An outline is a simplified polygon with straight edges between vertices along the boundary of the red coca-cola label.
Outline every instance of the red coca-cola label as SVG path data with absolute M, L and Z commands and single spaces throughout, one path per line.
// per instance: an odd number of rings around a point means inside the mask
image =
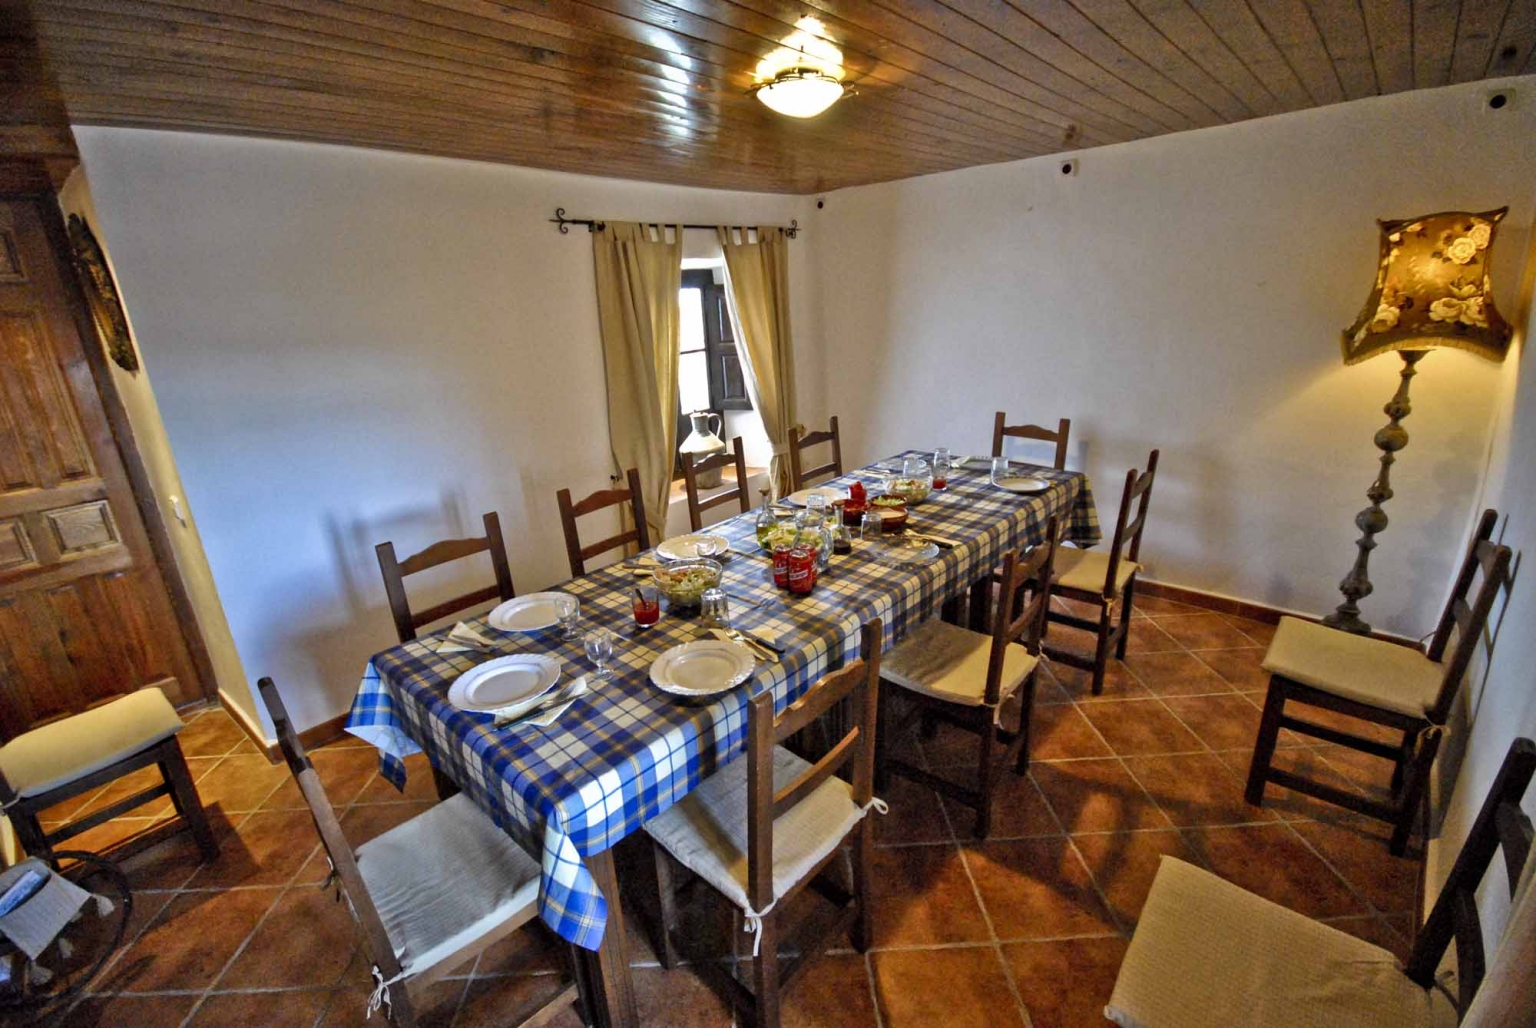
M 776 587 L 787 588 L 788 584 L 790 546 L 775 546 L 773 550 L 773 576 Z
M 817 580 L 816 551 L 808 547 L 798 546 L 788 554 L 788 564 L 787 587 L 791 593 L 802 595 L 810 593 Z

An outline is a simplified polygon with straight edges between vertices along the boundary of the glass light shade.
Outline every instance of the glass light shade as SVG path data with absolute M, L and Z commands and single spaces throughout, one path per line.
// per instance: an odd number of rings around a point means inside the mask
M 1381 221 L 1380 256 L 1375 284 L 1357 319 L 1341 336 L 1345 364 L 1355 364 L 1385 352 L 1449 347 L 1467 350 L 1494 361 L 1503 361 L 1513 330 L 1494 306 L 1491 285 L 1491 250 L 1496 230 L 1508 207 L 1482 212 L 1444 212 L 1398 221 Z
M 797 118 L 809 118 L 821 114 L 845 94 L 845 86 L 840 81 L 816 71 L 805 69 L 794 69 L 780 73 L 775 79 L 758 87 L 755 92 L 757 99 L 779 114 Z

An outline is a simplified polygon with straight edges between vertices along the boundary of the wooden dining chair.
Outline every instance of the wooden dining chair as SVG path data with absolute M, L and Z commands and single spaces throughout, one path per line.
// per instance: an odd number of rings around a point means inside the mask
M 387 541 L 376 545 L 376 552 L 400 643 L 414 640 L 420 627 L 471 607 L 498 599 L 504 601 L 514 598 L 515 592 L 497 511 L 483 514 L 484 537 L 439 541 L 402 561 L 397 559 L 393 542 Z M 485 551 L 490 554 L 496 580 L 494 584 L 461 595 L 420 612 L 412 612 L 404 584 L 405 577 Z
M 937 619 L 924 622 L 886 655 L 882 672 L 882 721 L 877 769 L 882 786 L 893 771 L 976 810 L 975 836 L 984 840 L 989 833 L 994 788 L 998 772 L 995 751 L 1000 745 L 1018 775 L 1028 771 L 1028 741 L 1041 639 L 1049 600 L 1055 532 L 1053 517 L 1045 540 L 1025 553 L 1010 551 L 1003 560 L 996 615 L 979 617 L 974 623 L 991 623 L 991 633 L 978 632 Z M 898 740 L 919 719 L 927 725 L 941 720 L 979 737 L 976 786 L 961 785 L 893 754 Z M 1018 732 L 1009 732 L 1000 725 L 1000 707 L 1022 687 L 1021 708 Z M 900 723 L 893 719 L 898 688 L 909 709 Z M 992 592 L 989 587 L 973 590 L 972 604 L 986 603 Z M 1028 591 L 1028 602 L 1016 602 Z
M 416 999 L 421 991 L 535 919 L 541 867 L 461 792 L 353 849 L 348 840 L 271 677 L 262 677 L 257 686 L 277 733 L 280 749 L 309 808 L 333 873 L 362 931 L 366 957 L 371 962 L 375 985 L 369 1013 L 380 1004 L 394 1023 L 411 1028 L 416 1022 Z M 532 1028 L 559 1014 L 577 995 L 574 981 L 522 1020 L 502 1022 Z M 562 960 L 570 971 L 568 947 L 559 944 Z
M 1511 549 L 1491 542 L 1498 514 L 1492 509 L 1484 511 L 1427 651 L 1341 631 L 1291 617 L 1282 618 L 1262 664 L 1271 677 L 1245 792 L 1248 803 L 1261 806 L 1267 781 L 1395 825 L 1388 846 L 1394 856 L 1404 853 L 1448 718 L 1512 559 Z M 1271 766 L 1278 734 L 1282 727 L 1392 761 L 1391 800 L 1384 803 Z M 1286 703 L 1315 707 L 1402 731 L 1402 742 L 1395 746 L 1286 714 Z M 1474 600 L 1467 602 L 1480 571 L 1482 580 Z
M 798 426 L 790 428 L 788 450 L 791 478 L 791 490 L 797 491 L 805 487 L 808 480 L 824 476 L 837 477 L 844 473 L 840 443 L 839 418 L 832 416 L 828 430 L 802 433 Z M 827 463 L 811 468 L 804 468 L 804 450 L 828 442 L 831 447 L 831 460 Z
M 1516 892 L 1532 845 L 1532 824 L 1519 805 L 1536 769 L 1536 743 L 1519 737 L 1513 743 L 1428 918 L 1417 933 L 1406 965 L 1389 951 L 1255 895 L 1215 875 L 1172 857 L 1162 858 L 1104 1014 L 1118 1025 L 1142 1028 L 1270 1028 L 1333 1025 L 1400 1027 L 1454 1026 L 1468 1008 L 1484 977 L 1486 964 L 1476 893 L 1500 849 L 1511 895 Z M 1456 947 L 1457 1002 L 1453 1005 L 1436 980 L 1437 971 L 1452 940 Z M 1536 908 L 1527 903 L 1525 916 L 1536 916 Z
M 558 490 L 557 497 L 572 576 L 577 578 L 585 573 L 587 559 L 632 543 L 641 551 L 651 548 L 638 469 L 630 468 L 626 473 L 627 487 L 596 491 L 578 502 L 573 503 L 569 489 Z M 592 512 L 629 504 L 633 527 L 585 547 L 581 544 L 577 519 Z
M 205 859 L 214 859 L 220 850 L 176 736 L 186 726 L 159 687 L 147 687 L 93 708 L 17 735 L 0 748 L 0 808 L 13 824 L 19 844 L 31 855 L 54 865 L 55 845 L 168 794 L 185 830 L 189 831 Z M 48 832 L 43 829 L 38 815 L 52 806 L 85 794 L 152 764 L 159 766 L 161 782 Z M 161 841 L 166 833 L 156 832 L 119 847 L 113 856 L 121 857 Z
M 738 436 L 733 438 L 731 452 L 720 452 L 695 463 L 689 455 L 684 454 L 682 461 L 692 531 L 699 532 L 703 527 L 702 515 L 704 511 L 738 500 L 741 514 L 751 510 L 751 503 L 743 439 Z M 698 477 L 708 471 L 735 467 L 736 485 L 704 500 L 699 499 Z
M 992 457 L 1003 456 L 1004 439 L 1009 437 L 1053 442 L 1057 445 L 1053 468 L 1064 471 L 1068 450 L 1071 421 L 1065 417 L 1059 420 L 1058 429 L 1054 432 L 1042 426 L 1027 424 L 1010 426 L 1006 424 L 1006 413 L 998 410 L 995 416 L 992 449 Z
M 746 755 L 709 776 L 688 796 L 645 825 L 653 841 L 662 916 L 660 958 L 665 968 L 676 966 L 679 944 L 672 863 L 683 865 L 741 910 L 755 934 L 752 987 L 743 986 L 730 969 L 705 958 L 694 965 L 727 1000 L 749 1013 L 758 1027 L 779 1024 L 781 994 L 835 936 L 849 930 L 854 948 L 865 952 L 871 941 L 869 894 L 873 854 L 872 824 L 866 815 L 872 806 L 881 641 L 882 623 L 876 618 L 862 627 L 861 657 L 824 677 L 775 718 L 772 690 L 765 688 L 749 702 Z M 849 729 L 814 766 L 779 745 L 844 701 L 852 703 Z M 815 911 L 805 919 L 819 929 L 812 938 L 794 938 L 799 954 L 781 963 L 779 953 L 784 917 L 794 898 L 807 886 L 832 905 L 832 914 L 819 922 Z M 852 837 L 852 892 L 845 890 L 829 867 L 847 838 Z M 851 765 L 851 779 L 834 774 Z
M 1139 557 L 1160 451 L 1152 450 L 1145 471 L 1128 470 L 1110 548 L 1104 551 L 1061 547 L 1055 558 L 1055 577 L 1051 588 L 1057 596 L 1092 605 L 1098 611 L 1094 618 L 1085 618 L 1066 611 L 1050 610 L 1049 623 L 1061 623 L 1095 633 L 1095 648 L 1092 657 L 1045 643 L 1044 650 L 1052 660 L 1092 672 L 1091 694 L 1101 695 L 1112 646 L 1115 659 L 1124 659 L 1131 616 Z M 1131 518 L 1132 504 L 1136 505 L 1135 518 Z

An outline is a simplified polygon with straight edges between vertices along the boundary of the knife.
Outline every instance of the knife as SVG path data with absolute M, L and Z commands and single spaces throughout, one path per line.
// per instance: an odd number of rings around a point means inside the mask
M 781 656 L 785 654 L 785 649 L 781 646 L 767 639 L 743 629 L 733 629 L 746 638 L 754 642 L 763 647 L 768 649 Z
M 740 632 L 733 630 L 716 628 L 710 630 L 709 634 L 721 640 L 726 641 L 746 649 L 760 660 L 773 662 L 777 657 L 745 637 Z

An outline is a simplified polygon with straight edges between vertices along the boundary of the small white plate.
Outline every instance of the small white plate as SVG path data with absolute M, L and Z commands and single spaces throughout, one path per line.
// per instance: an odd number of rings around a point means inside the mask
M 498 711 L 542 696 L 559 680 L 562 662 L 554 658 L 539 654 L 516 654 L 490 660 L 459 676 L 450 687 L 448 702 L 457 709 L 480 712 Z
M 531 632 L 543 630 L 559 623 L 559 600 L 569 595 L 561 592 L 538 592 L 524 595 L 507 601 L 494 608 L 487 616 L 487 622 L 492 628 L 506 632 Z
M 797 491 L 785 498 L 785 502 L 798 506 L 806 506 L 810 495 L 821 495 L 825 497 L 829 508 L 834 500 L 846 498 L 846 491 L 824 487 L 815 487 Z
M 697 557 L 722 557 L 727 554 L 730 548 L 729 540 L 719 535 L 703 533 L 694 533 L 680 536 L 663 542 L 656 547 L 656 553 L 662 560 L 671 561 L 690 559 Z
M 1039 478 L 1023 476 L 999 480 L 994 483 L 998 487 L 1007 491 L 1024 494 L 1034 494 L 1046 491 L 1051 487 L 1051 481 Z
M 681 644 L 662 653 L 653 664 L 650 671 L 651 680 L 657 687 L 670 694 L 685 697 L 702 697 L 715 695 L 737 687 L 751 677 L 756 663 L 754 655 L 745 647 L 717 640 L 707 639 Z

